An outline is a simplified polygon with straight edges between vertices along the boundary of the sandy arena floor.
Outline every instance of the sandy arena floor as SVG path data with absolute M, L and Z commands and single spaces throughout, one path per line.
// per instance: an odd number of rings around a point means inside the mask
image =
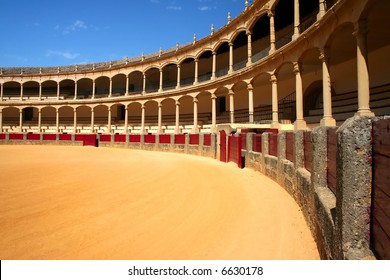
M 261 174 L 248 169 L 240 170 L 233 164 L 226 164 L 207 158 L 177 154 L 103 148 L 48 146 L 0 146 L 0 259 L 197 259 L 320 259 L 310 232 L 296 203 L 280 186 Z

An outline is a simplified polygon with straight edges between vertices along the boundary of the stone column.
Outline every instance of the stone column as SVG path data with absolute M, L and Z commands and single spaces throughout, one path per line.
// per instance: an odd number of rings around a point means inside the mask
M 374 116 L 374 113 L 370 109 L 370 93 L 369 78 L 368 67 L 367 44 L 367 22 L 364 20 L 360 20 L 355 26 L 355 30 L 354 35 L 357 41 L 357 62 L 358 96 L 358 111 L 356 114 L 360 116 Z
M 270 125 L 274 128 L 280 128 L 280 125 L 278 115 L 278 89 L 277 78 L 275 74 L 273 74 L 271 75 L 272 91 L 272 125 Z
M 56 108 L 56 134 L 60 133 L 59 132 L 59 108 Z
M 300 34 L 300 17 L 299 4 L 299 0 L 294 0 L 294 33 L 292 39 L 294 40 L 298 38 Z
M 275 29 L 274 12 L 270 11 L 269 10 L 268 15 L 270 19 L 270 49 L 269 54 L 271 54 L 275 52 L 276 48 L 276 40 Z
M 296 120 L 294 124 L 294 129 L 297 130 L 301 130 L 306 129 L 306 123 L 303 117 L 303 91 L 302 84 L 301 71 L 301 67 L 300 65 L 297 61 L 295 64 L 294 62 L 294 71 L 296 78 Z
M 77 97 L 77 90 L 78 92 L 77 79 L 75 82 L 75 89 L 74 98 L 76 101 Z
M 160 101 L 158 104 L 158 130 L 157 134 L 161 134 L 162 132 L 162 105 Z
M 130 83 L 129 79 L 129 75 L 126 75 L 126 83 L 125 96 L 128 96 L 129 94 L 129 83 Z
M 128 107 L 129 106 L 125 105 L 125 133 L 127 136 L 129 132 L 128 129 Z
M 95 99 L 96 91 L 96 81 L 94 78 L 93 82 L 92 95 L 92 99 Z
M 145 132 L 145 106 L 146 105 L 142 104 L 141 109 L 141 134 L 144 134 Z
M 252 65 L 252 33 L 249 31 L 247 31 L 246 34 L 247 34 L 248 46 L 248 59 L 246 67 L 247 65 L 247 67 L 251 65 Z
M 176 105 L 175 122 L 175 134 L 179 134 L 180 132 L 179 126 L 180 110 L 180 102 L 178 101 L 176 101 Z
M 57 100 L 59 100 L 60 94 L 60 84 L 61 83 L 57 82 Z
M 229 101 L 230 105 L 229 107 L 230 117 L 230 123 L 234 123 L 234 92 L 231 88 L 229 91 L 229 97 L 230 103 Z
M 248 106 L 249 110 L 249 123 L 254 123 L 254 110 L 253 93 L 253 87 L 251 83 L 248 83 L 247 87 L 248 91 L 249 102 Z
M 195 72 L 194 83 L 192 84 L 196 85 L 200 82 L 198 82 L 199 68 L 199 59 L 195 59 Z
M 0 101 L 3 101 L 4 91 L 4 87 L 3 83 L 0 83 Z
M 42 84 L 40 81 L 39 86 L 39 100 L 42 100 Z
M 113 86 L 112 79 L 110 76 L 109 81 L 109 96 L 107 97 L 112 97 L 112 92 Z
M 176 88 L 179 89 L 181 85 L 180 86 L 181 72 L 181 67 L 178 63 L 177 68 L 177 84 Z
M 21 84 L 21 89 L 20 96 L 20 100 L 23 100 L 24 89 L 23 84 L 22 82 Z
M 321 18 L 322 18 L 326 11 L 325 8 L 326 1 L 324 0 L 319 0 L 319 13 L 317 15 L 317 20 Z
M 4 132 L 3 131 L 3 121 L 2 112 L 2 108 L 0 108 L 0 133 Z
M 78 133 L 77 132 L 77 108 L 74 108 L 74 134 Z
M 111 112 L 112 114 L 111 109 L 111 107 L 108 107 L 108 127 L 107 125 L 108 129 L 108 132 L 111 133 L 111 118 L 112 120 L 111 114 L 112 116 Z
M 216 98 L 215 94 L 213 94 L 211 95 L 212 107 L 212 130 L 211 132 L 213 133 L 217 133 L 216 118 L 216 102 L 217 96 Z
M 193 111 L 194 119 L 192 133 L 199 133 L 198 124 L 198 99 L 195 97 L 194 96 L 193 103 L 194 104 Z
M 214 80 L 216 77 L 216 56 L 217 54 L 214 50 L 212 53 L 213 57 L 212 68 L 212 75 L 211 80 Z
M 337 125 L 335 120 L 332 116 L 332 107 L 331 86 L 331 81 L 329 71 L 329 63 L 328 59 L 327 50 L 323 49 L 321 52 L 319 59 L 322 61 L 323 86 L 323 105 L 324 115 L 322 119 L 321 120 L 321 126 L 333 126 Z
M 91 133 L 94 133 L 94 109 L 92 106 L 91 111 Z
M 19 132 L 23 132 L 23 109 L 19 109 Z
M 233 45 L 234 47 L 233 43 L 229 43 L 229 70 L 228 72 L 229 74 L 233 72 L 234 56 L 234 50 Z
M 143 86 L 142 95 L 145 95 L 146 91 L 146 75 L 147 74 L 143 73 Z
M 163 70 L 161 69 L 159 69 L 160 76 L 159 81 L 159 92 L 162 92 L 163 90 Z
M 41 121 L 42 117 L 41 108 L 38 108 L 38 132 L 41 133 Z

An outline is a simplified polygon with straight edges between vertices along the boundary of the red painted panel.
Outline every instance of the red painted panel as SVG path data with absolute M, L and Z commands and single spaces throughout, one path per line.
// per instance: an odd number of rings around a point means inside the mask
M 312 170 L 312 149 L 313 151 L 311 136 L 311 132 L 309 131 L 305 132 L 304 133 L 304 161 L 305 167 L 310 173 Z
M 40 134 L 29 133 L 28 135 L 27 133 L 27 140 L 39 141 L 40 139 Z
M 156 140 L 156 136 L 151 134 L 146 135 L 144 137 L 144 141 L 145 143 L 154 144 L 156 142 L 155 138 Z
M 373 156 L 372 160 L 373 164 L 372 193 L 371 242 L 376 253 L 379 259 L 390 259 L 390 172 L 390 119 L 383 119 L 373 123 L 372 137 L 373 149 Z
M 293 150 L 294 144 L 294 133 L 290 132 L 286 133 L 286 159 L 292 162 L 294 162 L 294 154 Z
M 72 135 L 70 134 L 60 134 L 59 136 L 59 140 L 62 141 L 71 141 L 72 139 Z
M 220 161 L 225 162 L 226 162 L 227 158 L 226 151 L 226 135 L 225 131 L 221 131 L 220 134 Z
M 276 157 L 279 155 L 277 155 L 278 151 L 278 134 L 275 134 L 271 133 L 273 134 L 268 134 L 269 140 L 269 154 Z
M 76 134 L 75 137 L 75 141 L 84 141 L 84 135 L 82 134 Z
M 337 133 L 336 135 L 337 128 L 332 128 L 327 131 L 327 184 L 330 190 L 336 195 L 336 187 L 337 183 L 336 178 L 337 174 Z
M 204 134 L 204 138 L 203 145 L 206 146 L 211 146 L 211 134 Z
M 171 142 L 171 135 L 167 134 L 161 134 L 163 135 L 159 135 L 159 143 L 164 144 L 170 144 Z
M 5 140 L 6 138 L 6 134 L 2 133 L 0 133 L 0 140 Z
M 190 134 L 190 138 L 189 142 L 190 140 L 189 144 L 192 145 L 199 145 L 199 134 Z
M 115 134 L 114 136 L 114 140 L 115 142 L 119 142 L 121 143 L 126 142 L 126 135 L 119 134 Z
M 43 140 L 50 141 L 56 141 L 57 135 L 55 134 L 43 134 Z
M 13 134 L 9 134 L 9 139 L 12 140 L 23 140 L 24 136 L 23 134 L 17 133 L 11 133 Z
M 92 146 L 96 147 L 96 134 L 87 134 L 89 135 L 84 135 L 83 146 Z
M 110 134 L 102 135 L 104 134 L 100 135 L 100 141 L 103 142 L 111 142 L 111 136 Z
M 235 162 L 239 168 L 242 168 L 242 158 L 241 154 L 242 146 L 242 139 L 241 135 L 237 136 L 236 136 L 233 135 L 228 137 L 228 161 L 231 162 Z
M 175 136 L 175 144 L 185 144 L 185 134 L 178 134 L 176 135 Z
M 141 135 L 130 135 L 129 140 L 131 143 L 140 143 L 141 141 Z
M 245 150 L 246 150 L 246 142 L 247 134 L 246 133 L 242 133 L 241 135 L 242 141 L 242 149 Z
M 262 134 L 255 134 L 254 136 L 253 134 L 252 149 L 255 153 L 256 152 L 262 153 Z

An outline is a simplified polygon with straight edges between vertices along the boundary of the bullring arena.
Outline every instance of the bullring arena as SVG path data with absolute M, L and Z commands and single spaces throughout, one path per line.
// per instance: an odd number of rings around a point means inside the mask
M 156 53 L 115 61 L 92 64 L 34 68 L 1 68 L 0 76 L 1 94 L 0 101 L 1 259 L 342 259 L 390 259 L 390 191 L 389 187 L 390 89 L 388 58 L 390 54 L 389 16 L 390 2 L 385 0 L 311 0 L 257 0 L 250 4 L 246 1 L 241 14 L 205 38 Z

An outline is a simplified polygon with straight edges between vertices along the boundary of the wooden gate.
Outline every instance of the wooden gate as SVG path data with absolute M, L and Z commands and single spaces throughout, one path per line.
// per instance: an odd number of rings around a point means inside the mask
M 241 152 L 242 148 L 242 139 L 241 135 L 235 136 L 236 135 L 232 135 L 228 137 L 228 161 L 231 162 L 235 162 L 239 168 L 243 168 L 243 164 Z
M 374 251 L 377 253 L 377 257 L 381 259 L 390 259 L 390 176 L 389 172 L 390 168 L 390 119 L 385 119 L 374 122 L 372 134 L 373 134 L 373 171 L 372 194 L 371 240 Z
M 225 131 L 220 131 L 220 161 L 225 162 L 227 161 L 226 152 L 226 135 Z

